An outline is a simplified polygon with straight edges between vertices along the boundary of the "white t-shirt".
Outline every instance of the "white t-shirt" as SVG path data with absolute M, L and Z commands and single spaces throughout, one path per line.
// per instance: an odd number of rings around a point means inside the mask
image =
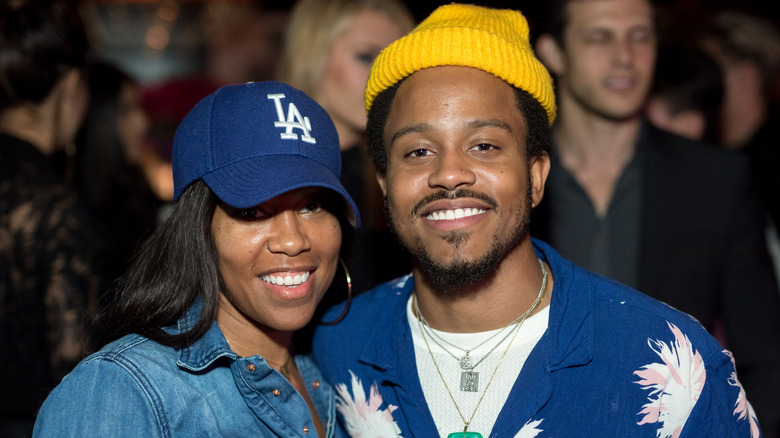
M 549 314 L 549 305 L 525 320 L 516 336 L 512 326 L 469 353 L 473 363 L 477 362 L 494 347 L 501 342 L 473 371 L 479 374 L 477 392 L 461 391 L 461 380 L 463 371 L 458 360 L 451 355 L 458 357 L 465 355 L 464 351 L 451 346 L 440 339 L 465 349 L 475 347 L 502 329 L 476 333 L 453 333 L 441 332 L 425 326 L 428 347 L 422 336 L 418 320 L 413 311 L 412 297 L 407 304 L 407 316 L 413 338 L 418 373 L 426 401 L 441 437 L 446 438 L 450 433 L 463 431 L 464 423 L 431 358 L 431 352 L 466 422 L 471 418 L 478 403 L 482 399 L 467 431 L 480 433 L 484 437 L 488 436 L 528 356 L 547 329 Z M 484 392 L 500 360 L 501 364 L 486 392 Z M 429 335 L 430 331 L 438 336 L 438 345 Z M 447 353 L 442 346 L 453 354 Z

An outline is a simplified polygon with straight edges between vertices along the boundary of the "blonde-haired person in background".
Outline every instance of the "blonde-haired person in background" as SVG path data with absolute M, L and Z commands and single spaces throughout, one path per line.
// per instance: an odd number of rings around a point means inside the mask
M 399 246 L 388 231 L 382 215 L 381 193 L 363 146 L 367 119 L 364 104 L 364 93 L 371 66 L 382 49 L 411 30 L 415 20 L 404 3 L 398 0 L 299 0 L 293 8 L 278 69 L 277 79 L 303 91 L 324 107 L 334 122 L 339 136 L 342 155 L 342 182 L 359 206 L 365 223 L 343 255 L 351 270 L 356 291 L 367 290 L 382 281 L 388 280 L 409 271 L 410 265 Z M 378 259 L 386 261 L 380 264 L 369 262 Z

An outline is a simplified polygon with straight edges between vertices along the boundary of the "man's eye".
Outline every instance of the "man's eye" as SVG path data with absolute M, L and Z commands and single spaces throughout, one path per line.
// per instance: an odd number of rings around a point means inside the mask
M 631 34 L 631 42 L 639 44 L 645 44 L 650 43 L 654 41 L 654 34 L 649 31 L 636 31 Z
M 430 151 L 426 150 L 428 149 L 419 148 L 412 151 L 407 155 L 410 157 L 424 157 L 430 155 Z
M 608 43 L 610 40 L 610 35 L 604 32 L 598 32 L 587 35 L 585 39 L 586 43 L 597 45 L 602 45 Z
M 495 149 L 495 146 L 491 144 L 485 143 L 481 143 L 471 148 L 472 150 L 481 151 L 486 151 L 490 150 Z

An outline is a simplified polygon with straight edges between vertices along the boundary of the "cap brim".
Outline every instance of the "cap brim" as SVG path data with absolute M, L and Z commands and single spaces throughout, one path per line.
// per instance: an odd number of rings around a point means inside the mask
M 222 201 L 236 208 L 249 208 L 260 204 L 288 191 L 306 187 L 322 187 L 338 193 L 345 201 L 345 214 L 352 227 L 360 227 L 360 217 L 356 204 L 335 175 L 326 167 L 317 161 L 300 156 L 290 155 L 270 155 L 272 156 L 253 157 L 227 165 L 202 175 L 203 180 Z

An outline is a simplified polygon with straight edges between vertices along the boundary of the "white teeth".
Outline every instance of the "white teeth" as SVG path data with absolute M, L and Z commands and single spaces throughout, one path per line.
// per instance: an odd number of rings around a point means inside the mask
M 426 216 L 426 219 L 431 220 L 450 220 L 463 218 L 472 216 L 484 213 L 486 211 L 484 209 L 472 208 L 467 208 L 465 209 L 459 208 L 452 210 L 445 210 L 435 211 Z
M 307 281 L 310 275 L 310 272 L 306 272 L 302 274 L 288 275 L 284 276 L 280 275 L 266 275 L 262 277 L 262 280 L 269 283 L 277 285 L 296 286 L 301 284 Z

